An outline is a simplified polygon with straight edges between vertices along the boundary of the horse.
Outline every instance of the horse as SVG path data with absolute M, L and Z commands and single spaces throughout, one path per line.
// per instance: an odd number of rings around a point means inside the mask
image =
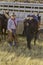
M 6 39 L 6 36 L 7 24 L 8 19 L 7 18 L 4 14 L 0 14 L 0 40 L 2 38 Z
M 34 38 L 34 46 L 36 43 L 38 32 L 38 20 L 37 20 L 33 18 L 34 19 L 28 20 L 30 19 L 25 19 L 24 22 L 24 34 L 26 35 L 27 41 L 27 45 L 30 49 L 30 44 L 32 39 Z M 27 25 L 28 22 L 28 27 Z

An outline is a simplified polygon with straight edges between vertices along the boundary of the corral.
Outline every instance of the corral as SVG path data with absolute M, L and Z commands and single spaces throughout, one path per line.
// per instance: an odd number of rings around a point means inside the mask
M 36 45 L 34 46 L 33 39 L 31 43 L 32 45 L 31 46 L 32 46 L 32 49 L 30 50 L 27 48 L 26 44 L 27 44 L 26 39 L 25 37 L 18 37 L 18 40 L 19 40 L 18 47 L 10 47 L 9 44 L 6 41 L 5 42 L 3 41 L 3 42 L 0 42 L 0 65 L 43 65 L 43 41 L 40 40 L 39 41 L 37 40 Z M 43 29 L 43 4 L 36 4 L 35 3 L 33 4 L 31 3 L 29 4 L 29 3 L 25 3 L 25 4 L 24 3 L 22 4 L 22 3 L 2 3 L 0 2 L 0 10 L 2 12 L 3 10 L 9 10 L 11 12 L 15 11 L 16 14 L 18 19 L 19 17 L 21 18 L 24 19 L 26 15 L 27 16 L 27 14 L 32 13 L 32 12 L 39 12 L 41 16 L 41 26 L 40 29 Z M 17 33 L 19 33 L 20 30 L 20 34 L 22 34 L 23 31 L 23 21 L 19 22 L 18 29 Z M 13 8 L 12 8 L 12 4 L 14 4 Z M 28 5 L 31 5 L 28 7 Z M 22 6 L 24 6 L 24 8 Z M 26 6 L 26 9 L 25 6 Z M 10 4 L 8 5 L 8 4 Z M 34 6 L 34 5 L 36 5 Z M 31 7 L 33 7 L 31 8 Z M 22 14 L 24 14 L 22 15 Z M 18 17 L 18 16 L 20 16 Z M 17 4 L 17 5 L 16 4 Z M 4 6 L 3 5 L 4 5 Z M 10 5 L 11 5 L 11 6 Z M 20 8 L 21 7 L 21 8 Z M 38 9 L 37 8 L 38 8 Z M 15 10 L 16 10 L 16 11 Z M 20 14 L 20 15 L 19 14 Z M 43 35 L 43 34 L 42 35 Z M 43 37 L 42 38 L 43 38 Z

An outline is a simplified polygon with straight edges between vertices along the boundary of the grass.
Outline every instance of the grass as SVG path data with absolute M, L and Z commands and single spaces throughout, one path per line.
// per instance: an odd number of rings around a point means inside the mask
M 0 43 L 0 65 L 43 65 L 43 41 L 41 42 L 42 41 L 38 42 L 37 40 L 37 43 L 34 47 L 33 40 L 31 43 L 32 48 L 33 49 L 29 50 L 26 45 L 27 41 L 26 43 L 26 38 L 22 37 L 21 38 L 20 36 L 19 41 L 18 47 L 10 47 L 8 43 L 6 42 L 4 42 Z

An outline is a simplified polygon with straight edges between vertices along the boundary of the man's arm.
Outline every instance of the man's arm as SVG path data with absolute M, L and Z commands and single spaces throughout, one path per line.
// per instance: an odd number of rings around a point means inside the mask
M 12 32 L 11 29 L 11 20 L 8 20 L 7 29 L 8 30 L 11 32 Z

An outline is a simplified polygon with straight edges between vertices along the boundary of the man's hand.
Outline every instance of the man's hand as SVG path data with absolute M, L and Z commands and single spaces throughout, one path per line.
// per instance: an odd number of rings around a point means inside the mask
M 11 28 L 9 31 L 12 33 L 12 32 Z

